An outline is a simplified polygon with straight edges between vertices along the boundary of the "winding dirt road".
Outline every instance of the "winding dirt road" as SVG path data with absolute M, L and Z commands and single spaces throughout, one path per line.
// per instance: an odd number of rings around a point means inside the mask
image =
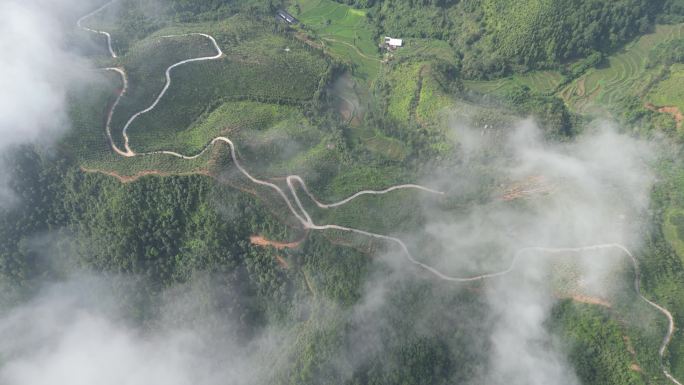
M 658 352 L 662 371 L 666 378 L 676 385 L 684 385 L 671 375 L 663 362 L 663 357 L 675 331 L 674 319 L 668 310 L 645 297 L 641 292 L 640 281 L 641 275 L 637 259 L 625 246 L 613 243 L 571 248 L 525 247 L 516 252 L 509 267 L 503 271 L 483 274 L 469 277 L 458 277 L 447 275 L 432 267 L 415 259 L 404 242 L 400 238 L 333 224 L 316 225 L 300 200 L 296 183 L 319 208 L 326 209 L 341 206 L 363 195 L 380 195 L 403 189 L 414 189 L 437 195 L 444 194 L 439 191 L 415 184 L 406 184 L 394 186 L 381 190 L 363 190 L 337 202 L 329 203 L 322 203 L 310 192 L 302 178 L 297 175 L 290 175 L 286 177 L 289 195 L 277 185 L 254 177 L 242 166 L 238 160 L 234 143 L 227 137 L 221 136 L 212 139 L 201 151 L 194 155 L 185 155 L 171 151 L 158 151 L 143 153 L 137 153 L 130 147 L 127 129 L 136 118 L 154 109 L 171 85 L 171 70 L 181 65 L 206 60 L 215 60 L 222 57 L 223 53 L 213 37 L 202 33 L 189 33 L 191 34 L 159 36 L 162 38 L 199 35 L 210 39 L 216 50 L 216 55 L 183 60 L 166 68 L 166 84 L 153 103 L 148 107 L 131 116 L 122 130 L 125 147 L 125 151 L 118 148 L 112 138 L 110 125 L 113 112 L 128 88 L 127 77 L 124 68 L 104 68 L 119 73 L 122 78 L 123 86 L 107 115 L 106 132 L 112 149 L 118 154 L 126 157 L 143 156 L 153 154 L 164 154 L 184 159 L 193 159 L 200 156 L 213 145 L 220 143 L 228 144 L 233 162 L 240 172 L 255 184 L 270 188 L 280 195 L 292 213 L 305 229 L 318 230 L 335 230 L 353 233 L 387 241 L 394 243 L 400 247 L 408 261 L 432 274 L 441 280 L 462 283 L 478 281 L 504 276 L 514 270 L 520 258 L 532 252 L 538 252 L 547 254 L 576 253 L 608 249 L 616 249 L 628 256 L 631 260 L 635 271 L 634 286 L 636 293 L 641 299 L 668 318 L 668 328 Z M 106 35 L 111 58 L 117 57 L 111 45 L 111 37 L 108 32 L 91 29 L 81 25 L 84 20 L 96 14 L 111 4 L 109 3 L 96 10 L 80 18 L 77 23 L 78 27 L 91 32 Z
M 111 36 L 108 32 L 89 28 L 82 25 L 82 22 L 100 12 L 111 5 L 113 2 L 108 2 L 99 8 L 83 16 L 77 20 L 77 27 L 87 31 L 103 35 L 106 37 L 108 49 L 111 57 L 116 58 L 118 57 L 112 47 Z

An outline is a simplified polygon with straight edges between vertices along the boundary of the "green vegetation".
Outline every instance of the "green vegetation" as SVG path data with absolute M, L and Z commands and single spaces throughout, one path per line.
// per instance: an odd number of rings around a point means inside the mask
M 609 384 L 646 384 L 645 378 L 639 373 L 640 368 L 630 367 L 630 362 L 634 362 L 632 355 L 635 349 L 630 340 L 624 333 L 620 325 L 610 315 L 594 306 L 580 304 L 576 305 L 569 301 L 565 301 L 555 307 L 553 317 L 555 330 L 562 336 L 565 344 L 570 347 L 569 356 L 573 363 L 578 376 L 582 383 Z
M 360 7 L 370 7 L 369 14 L 375 26 L 375 36 L 387 35 L 417 38 L 431 38 L 448 42 L 461 59 L 459 64 L 464 77 L 476 79 L 498 77 L 514 73 L 526 72 L 531 69 L 558 68 L 569 60 L 589 56 L 596 52 L 611 52 L 635 37 L 648 31 L 652 26 L 657 14 L 664 8 L 661 1 L 630 0 L 618 1 L 594 0 L 578 0 L 561 2 L 546 0 L 526 0 L 522 1 L 500 0 L 444 2 L 439 1 L 422 3 L 420 7 L 409 1 L 393 0 L 370 2 L 364 1 L 352 2 Z
M 84 174 L 68 162 L 52 159 L 24 147 L 9 158 L 13 176 L 12 189 L 23 202 L 0 216 L 0 233 L 5 241 L 0 252 L 0 281 L 3 287 L 3 301 L 15 301 L 37 289 L 44 277 L 59 277 L 80 266 L 112 274 L 134 274 L 144 277 L 149 303 L 155 304 L 154 296 L 165 287 L 190 280 L 195 274 L 238 273 L 231 285 L 239 287 L 244 279 L 246 290 L 262 293 L 260 286 L 267 282 L 259 276 L 278 269 L 273 258 L 265 259 L 247 243 L 249 235 L 255 233 L 287 239 L 291 232 L 265 210 L 250 196 L 211 182 L 209 178 L 197 176 L 160 178 L 146 177 L 135 183 L 123 184 L 113 178 L 97 174 Z M 26 247 L 33 238 L 48 231 L 57 240 L 54 259 L 62 259 L 59 265 L 40 258 L 40 248 Z M 259 310 L 254 303 L 237 304 L 234 311 L 243 312 L 258 325 Z M 147 317 L 155 311 L 153 306 L 136 309 L 140 317 Z M 237 216 L 232 220 L 225 220 L 223 212 L 234 212 Z M 240 274 L 241 265 L 251 272 L 249 278 Z
M 673 248 L 678 255 L 684 259 L 684 214 L 681 210 L 675 209 L 671 209 L 666 213 L 663 225 L 663 232 L 666 240 Z
M 452 120 L 501 136 L 520 118 L 531 114 L 546 130 L 548 141 L 569 141 L 585 127 L 586 117 L 611 114 L 636 134 L 676 133 L 670 118 L 644 107 L 645 102 L 684 109 L 682 47 L 684 24 L 658 25 L 650 33 L 654 20 L 676 22 L 682 1 L 608 0 L 513 0 L 456 1 L 350 0 L 343 4 L 329 0 L 295 0 L 281 5 L 267 1 L 122 0 L 86 23 L 92 27 L 111 29 L 119 59 L 96 58 L 98 63 L 125 67 L 130 86 L 114 114 L 112 137 L 122 147 L 121 129 L 131 115 L 150 105 L 164 85 L 164 69 L 179 60 L 215 54 L 208 40 L 200 36 L 162 38 L 166 35 L 202 32 L 214 35 L 225 54 L 220 60 L 191 63 L 172 70 L 172 86 L 154 110 L 139 117 L 129 129 L 131 147 L 138 152 L 170 150 L 190 155 L 198 153 L 218 134 L 233 138 L 240 161 L 251 174 L 285 187 L 284 175 L 299 174 L 319 200 L 332 203 L 363 189 L 382 189 L 398 183 L 417 183 L 426 173 L 465 168 Z M 17 302 L 31 294 L 45 277 L 59 279 L 78 267 L 108 274 L 135 274 L 145 283 L 130 317 L 149 321 L 163 289 L 190 282 L 218 282 L 227 313 L 239 321 L 245 335 L 254 335 L 268 327 L 284 328 L 293 337 L 271 383 L 424 384 L 467 383 L 484 370 L 493 328 L 483 285 L 455 286 L 404 271 L 371 257 L 401 254 L 388 242 L 338 231 L 304 231 L 277 194 L 267 187 L 255 185 L 237 171 L 224 144 L 217 144 L 194 161 L 159 154 L 125 158 L 112 153 L 103 124 L 122 82 L 115 72 L 102 72 L 102 77 L 69 93 L 71 131 L 60 141 L 53 156 L 25 146 L 9 155 L 11 189 L 23 203 L 0 214 L 0 288 L 5 302 Z M 587 385 L 661 383 L 657 352 L 666 322 L 633 294 L 630 266 L 614 279 L 622 286 L 610 309 L 563 300 L 556 305 L 546 327 L 558 337 L 581 381 Z M 411 246 L 422 259 L 445 252 L 426 227 L 428 211 L 447 220 L 472 214 L 483 205 L 525 205 L 498 199 L 504 183 L 487 160 L 494 157 L 487 149 L 484 164 L 463 171 L 465 184 L 441 197 L 406 189 L 381 196 L 363 196 L 339 208 L 319 209 L 302 192 L 299 196 L 316 223 L 338 225 L 416 238 Z M 679 323 L 684 314 L 684 175 L 678 162 L 660 165 L 645 245 L 638 253 L 646 296 L 671 309 Z M 678 332 L 664 361 L 676 376 L 684 378 L 684 337 Z M 64 265 L 47 263 L 33 244 L 39 237 L 53 238 Z M 377 45 L 384 34 L 405 38 L 405 46 L 381 58 Z M 258 247 L 249 243 L 252 234 L 280 241 L 303 241 L 293 248 Z M 275 21 L 274 11 L 284 6 L 303 23 L 295 26 Z M 368 306 L 364 293 L 380 290 L 385 299 L 379 307 Z M 480 255 L 483 260 L 499 251 L 487 244 Z M 369 339 L 371 347 L 356 349 Z
M 668 76 L 654 86 L 646 97 L 648 101 L 657 106 L 672 106 L 677 107 L 680 111 L 684 111 L 684 86 L 684 64 L 675 64 L 671 66 Z
M 236 14 L 242 14 L 249 15 L 250 19 L 258 20 L 270 16 L 274 6 L 270 0 L 243 0 L 239 1 L 209 0 L 190 1 L 186 0 L 118 0 L 85 22 L 85 26 L 102 28 L 111 33 L 113 49 L 120 55 L 125 54 L 136 42 L 165 27 L 176 25 L 179 22 L 205 22 L 209 20 L 215 20 L 226 19 Z
M 128 81 L 128 89 L 115 110 L 112 118 L 113 138 L 116 138 L 118 145 L 123 148 L 122 129 L 130 117 L 135 113 L 152 104 L 162 89 L 166 81 L 164 74 L 167 67 L 182 60 L 205 56 L 211 56 L 215 55 L 215 50 L 209 39 L 199 36 L 181 36 L 168 38 L 158 38 L 154 37 L 146 39 L 132 46 L 127 55 L 119 60 L 120 65 L 125 69 Z
M 353 8 L 337 3 L 332 0 L 296 0 L 289 8 L 290 12 L 294 15 L 304 24 L 305 28 L 311 31 L 321 40 L 327 51 L 338 60 L 349 64 L 355 76 L 371 83 L 376 77 L 381 65 L 378 53 L 378 43 L 372 33 L 371 27 L 368 23 L 365 11 Z
M 187 152 L 187 146 L 182 143 L 182 138 L 172 138 L 191 126 L 196 119 L 224 101 L 233 100 L 251 100 L 282 104 L 300 105 L 305 102 L 313 100 L 319 89 L 319 84 L 329 67 L 326 61 L 301 43 L 270 34 L 259 34 L 238 45 L 225 48 L 225 57 L 219 60 L 198 62 L 173 69 L 173 80 L 172 85 L 154 110 L 143 115 L 131 125 L 129 135 L 135 149 L 142 152 L 159 149 L 159 145 L 172 141 L 179 144 L 174 150 Z M 212 137 L 204 137 L 204 142 L 208 142 Z
M 659 42 L 678 41 L 684 34 L 684 25 L 658 26 L 655 31 L 642 37 L 626 48 L 624 52 L 608 57 L 606 67 L 591 70 L 571 83 L 560 91 L 561 96 L 575 111 L 589 112 L 598 107 L 613 107 L 626 97 L 632 96 L 641 97 L 653 83 L 657 82 L 662 72 L 662 65 L 653 65 L 650 53 Z
M 500 94 L 509 91 L 513 88 L 527 87 L 536 92 L 546 94 L 554 92 L 561 83 L 562 79 L 562 75 L 558 72 L 552 71 L 535 71 L 522 75 L 514 75 L 510 77 L 494 80 L 470 80 L 464 81 L 464 85 L 468 88 L 483 94 Z

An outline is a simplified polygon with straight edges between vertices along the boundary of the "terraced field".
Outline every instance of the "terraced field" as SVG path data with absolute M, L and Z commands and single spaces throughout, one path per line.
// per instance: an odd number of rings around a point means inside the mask
M 656 44 L 684 37 L 684 24 L 677 25 L 659 25 L 654 32 L 643 36 L 619 53 L 608 58 L 608 64 L 605 68 L 593 69 L 562 89 L 559 94 L 573 110 L 580 112 L 589 112 L 612 105 L 624 96 L 643 96 L 653 79 L 661 71 L 661 67 L 647 68 L 646 64 L 651 50 Z
M 464 81 L 465 86 L 477 92 L 485 94 L 493 94 L 502 93 L 516 86 L 526 86 L 535 91 L 542 93 L 546 93 L 553 92 L 560 83 L 562 79 L 562 75 L 554 71 L 536 71 L 528 74 L 520 75 L 516 75 L 506 78 L 488 81 L 482 81 L 476 80 Z
M 677 25 L 659 25 L 654 32 L 643 36 L 626 47 L 623 51 L 608 57 L 605 67 L 590 70 L 585 74 L 556 92 L 576 112 L 588 114 L 605 114 L 608 108 L 625 96 L 633 96 L 644 97 L 654 80 L 662 72 L 662 67 L 656 66 L 648 68 L 647 64 L 650 52 L 656 44 L 684 37 L 684 24 Z M 535 91 L 542 93 L 553 93 L 562 81 L 562 74 L 552 71 L 537 71 L 527 74 L 489 81 L 463 81 L 466 87 L 479 93 L 488 94 L 503 94 L 514 86 L 524 85 Z M 652 101 L 657 105 L 673 105 L 681 97 L 674 95 L 678 87 L 664 83 L 661 94 L 666 95 L 664 99 L 654 95 L 658 102 Z
M 315 32 L 331 55 L 344 62 L 349 62 L 354 67 L 354 75 L 370 83 L 375 79 L 381 65 L 377 44 L 372 38 L 372 33 L 369 25 L 366 20 L 365 12 L 331 0 L 298 0 L 287 9 L 298 18 L 308 28 Z

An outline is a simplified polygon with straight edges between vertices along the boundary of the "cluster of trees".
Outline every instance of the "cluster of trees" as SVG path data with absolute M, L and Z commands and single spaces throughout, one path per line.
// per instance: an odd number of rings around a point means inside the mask
M 538 94 L 531 91 L 529 87 L 525 86 L 519 86 L 508 91 L 506 97 L 506 102 L 510 103 L 511 107 L 522 115 L 528 115 L 537 117 L 541 126 L 549 137 L 560 140 L 564 140 L 573 137 L 577 132 L 580 118 L 569 111 L 563 100 L 557 97 Z
M 684 0 L 665 0 L 663 4 L 663 11 L 658 17 L 658 22 L 669 23 L 677 23 L 684 22 Z
M 272 19 L 272 13 L 280 6 L 272 0 L 249 0 L 245 1 L 225 0 L 122 0 L 115 2 L 90 20 L 88 23 L 98 23 L 107 26 L 108 31 L 112 32 L 113 43 L 115 50 L 119 53 L 125 53 L 133 42 L 142 39 L 157 30 L 175 22 L 189 22 L 212 21 L 220 20 L 241 13 L 257 19 Z
M 648 65 L 650 66 L 654 66 L 658 64 L 662 64 L 668 66 L 675 63 L 684 63 L 684 39 L 679 38 L 660 43 L 654 47 L 654 49 L 650 51 Z
M 564 340 L 570 348 L 569 356 L 574 365 L 575 371 L 582 383 L 589 384 L 628 384 L 632 385 L 645 383 L 644 379 L 640 373 L 628 367 L 633 360 L 628 351 L 634 348 L 627 346 L 626 334 L 615 320 L 611 319 L 609 315 L 593 306 L 573 304 L 569 299 L 554 307 L 551 319 L 552 330 L 562 336 Z

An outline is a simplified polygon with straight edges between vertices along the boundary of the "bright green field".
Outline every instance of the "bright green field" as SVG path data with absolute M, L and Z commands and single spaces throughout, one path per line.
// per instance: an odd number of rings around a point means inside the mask
M 660 82 L 653 88 L 651 90 L 647 96 L 647 100 L 657 106 L 674 106 L 679 107 L 680 111 L 684 111 L 684 64 L 673 64 L 670 69 L 670 75 L 665 79 Z
M 365 12 L 331 0 L 298 0 L 287 9 L 294 15 L 308 28 L 314 31 L 334 57 L 345 62 L 351 62 L 354 69 L 354 75 L 370 82 L 374 79 L 380 69 L 381 63 L 376 42 L 372 38 L 370 27 L 366 20 Z M 297 5 L 301 11 L 297 12 Z
M 445 93 L 432 75 L 430 63 L 426 62 L 411 62 L 395 66 L 386 72 L 385 77 L 392 89 L 388 99 L 388 115 L 399 122 L 407 122 L 412 118 L 424 125 L 440 124 L 440 112 L 455 105 L 453 99 Z
M 421 75 L 421 86 L 418 103 L 415 112 L 417 121 L 425 125 L 437 123 L 442 123 L 442 114 L 445 110 L 453 107 L 454 103 L 454 99 L 446 94 L 430 72 L 430 68 L 428 66 Z
M 408 122 L 411 116 L 413 108 L 412 104 L 416 101 L 416 96 L 420 91 L 420 81 L 419 83 L 420 72 L 423 67 L 422 63 L 412 63 L 398 66 L 391 71 L 386 75 L 388 80 L 392 87 L 392 91 L 389 96 L 388 114 L 392 118 L 401 122 Z

